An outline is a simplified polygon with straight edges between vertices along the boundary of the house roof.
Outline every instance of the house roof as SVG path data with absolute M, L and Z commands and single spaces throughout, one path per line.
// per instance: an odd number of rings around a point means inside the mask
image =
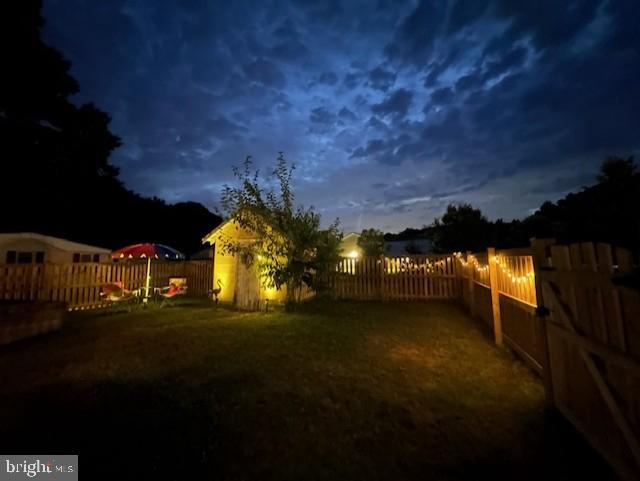
M 359 238 L 360 236 L 360 234 L 355 232 L 351 232 L 345 235 L 344 235 L 342 239 L 343 241 L 351 237 L 354 237 Z
M 69 251 L 90 251 L 94 253 L 101 253 L 110 254 L 112 250 L 85 244 L 79 243 L 60 238 L 29 232 L 24 232 L 20 233 L 0 233 L 0 244 L 13 241 L 26 240 L 37 240 L 62 250 Z

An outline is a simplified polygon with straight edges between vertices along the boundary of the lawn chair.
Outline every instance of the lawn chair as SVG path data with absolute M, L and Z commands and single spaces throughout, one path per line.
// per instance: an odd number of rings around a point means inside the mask
M 124 288 L 124 283 L 120 281 L 120 282 L 107 283 L 100 287 L 100 299 L 106 301 L 113 302 L 115 303 L 138 298 L 141 293 L 139 289 L 135 290 L 128 290 Z
M 173 297 L 184 295 L 187 293 L 187 278 L 169 278 L 169 286 L 160 290 L 160 295 L 166 299 L 175 298 Z

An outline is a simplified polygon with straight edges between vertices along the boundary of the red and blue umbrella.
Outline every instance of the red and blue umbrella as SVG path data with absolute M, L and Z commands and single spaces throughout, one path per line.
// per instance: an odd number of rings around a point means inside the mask
M 182 253 L 170 247 L 163 244 L 151 243 L 141 243 L 125 247 L 112 252 L 112 259 L 147 259 L 170 260 L 182 260 L 186 257 Z
M 145 296 L 144 301 L 146 302 L 149 296 L 151 263 L 151 259 L 166 260 L 182 260 L 186 257 L 182 253 L 166 245 L 153 243 L 142 243 L 128 246 L 112 252 L 112 257 L 114 260 L 137 259 L 147 259 L 147 270 L 145 292 Z

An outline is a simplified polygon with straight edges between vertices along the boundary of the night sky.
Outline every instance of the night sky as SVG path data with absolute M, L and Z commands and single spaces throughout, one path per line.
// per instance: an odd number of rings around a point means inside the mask
M 231 180 L 231 168 L 250 154 L 259 167 L 272 166 L 280 150 L 297 165 L 297 201 L 317 207 L 326 225 L 338 216 L 345 232 L 374 226 L 389 232 L 430 223 L 449 203 L 470 202 L 491 218 L 522 218 L 546 200 L 554 200 L 593 182 L 599 165 L 606 154 L 632 155 L 640 150 L 640 3 L 636 0 L 584 1 L 544 0 L 447 1 L 361 1 L 327 2 L 164 0 L 44 0 L 45 40 L 65 54 L 82 89 L 76 102 L 92 101 L 112 116 L 112 129 L 124 142 L 111 158 L 128 188 L 171 201 L 195 200 L 215 209 L 222 185 Z

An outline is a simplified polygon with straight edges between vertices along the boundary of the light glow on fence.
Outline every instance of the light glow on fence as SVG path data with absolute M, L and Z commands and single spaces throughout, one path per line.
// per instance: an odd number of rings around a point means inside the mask
M 493 261 L 498 267 L 507 279 L 509 279 L 512 283 L 517 284 L 532 282 L 535 273 L 531 271 L 523 275 L 516 275 L 509 267 L 502 257 L 495 255 L 489 261 Z M 468 256 L 468 260 L 465 260 L 461 252 L 457 252 L 453 254 L 461 263 L 466 268 L 469 264 L 478 272 L 486 272 L 489 268 L 488 264 L 484 265 L 479 263 L 475 256 L 471 255 Z
M 494 256 L 493 260 L 497 265 L 505 276 L 513 283 L 519 284 L 522 283 L 531 282 L 534 277 L 534 272 L 532 271 L 526 274 L 522 275 L 515 275 L 513 271 L 509 268 L 504 260 L 499 256 Z
M 457 252 L 453 254 L 461 263 L 465 269 L 470 263 L 476 271 L 481 272 L 485 272 L 489 269 L 489 265 L 483 265 L 479 263 L 477 259 L 473 255 L 469 255 L 468 261 L 463 258 L 461 252 Z

